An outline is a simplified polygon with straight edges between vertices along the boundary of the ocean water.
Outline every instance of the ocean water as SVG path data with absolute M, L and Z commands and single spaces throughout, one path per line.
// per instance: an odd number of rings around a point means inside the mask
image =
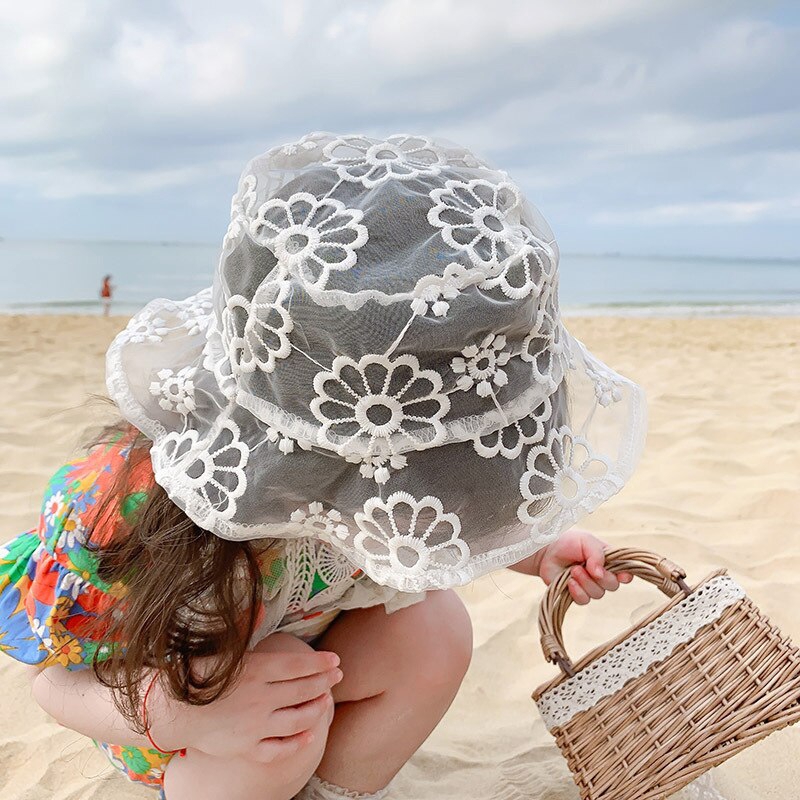
M 583 255 L 565 253 L 559 266 L 561 307 L 566 314 L 606 314 L 680 316 L 735 315 L 800 315 L 800 260 L 760 260 L 686 257 L 632 256 L 615 254 Z M 209 244 L 0 240 L 0 313 L 100 313 L 99 292 L 102 276 L 110 272 L 115 289 L 112 313 L 131 314 L 155 297 L 181 299 L 210 285 L 220 248 Z

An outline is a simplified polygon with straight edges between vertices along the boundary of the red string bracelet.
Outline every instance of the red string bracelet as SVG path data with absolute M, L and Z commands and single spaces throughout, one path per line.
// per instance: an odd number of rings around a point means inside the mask
M 150 733 L 150 728 L 147 716 L 147 699 L 156 679 L 159 675 L 160 671 L 156 670 L 149 684 L 144 696 L 142 706 L 142 717 L 145 729 L 146 736 L 153 748 L 163 754 L 173 754 L 177 753 L 182 757 L 186 757 L 186 748 L 171 751 L 162 749 L 154 742 Z

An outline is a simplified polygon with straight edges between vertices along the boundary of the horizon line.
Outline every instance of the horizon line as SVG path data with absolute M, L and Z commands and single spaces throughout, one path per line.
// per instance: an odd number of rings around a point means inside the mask
M 619 258 L 624 259 L 643 258 L 655 260 L 700 260 L 723 261 L 792 263 L 800 263 L 800 254 L 792 256 L 765 256 L 705 255 L 693 253 L 665 254 L 606 250 L 597 252 L 575 251 L 559 251 L 560 257 L 581 258 Z M 86 244 L 111 245 L 143 245 L 171 247 L 183 246 L 190 247 L 212 247 L 222 250 L 220 242 L 181 240 L 155 239 L 134 240 L 122 239 L 60 238 L 25 238 L 5 237 L 0 234 L 0 245 L 7 243 Z

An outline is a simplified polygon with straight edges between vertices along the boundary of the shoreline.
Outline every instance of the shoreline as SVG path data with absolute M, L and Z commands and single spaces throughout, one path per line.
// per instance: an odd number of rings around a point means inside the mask
M 772 318 L 785 319 L 800 318 L 800 302 L 788 301 L 784 303 L 767 302 L 763 303 L 619 303 L 600 305 L 561 305 L 561 314 L 566 319 L 593 318 L 648 319 L 721 319 Z M 28 311 L 15 308 L 0 308 L 0 318 L 33 318 L 72 317 L 81 319 L 102 318 L 102 307 L 91 300 L 81 304 L 55 303 L 49 309 L 46 304 L 40 304 Z M 147 304 L 137 306 L 132 304 L 123 312 L 112 312 L 109 318 L 129 319 Z M 76 310 L 85 307 L 86 311 Z

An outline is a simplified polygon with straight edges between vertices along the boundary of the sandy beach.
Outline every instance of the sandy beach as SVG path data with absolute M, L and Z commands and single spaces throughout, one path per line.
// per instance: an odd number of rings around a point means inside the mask
M 725 566 L 780 628 L 800 642 L 800 486 L 800 415 L 800 320 L 794 318 L 646 319 L 601 317 L 568 319 L 568 328 L 602 359 L 644 386 L 649 400 L 650 428 L 645 453 L 636 475 L 622 492 L 583 524 L 611 544 L 640 546 L 661 552 L 684 566 L 695 581 L 717 566 Z M 395 780 L 392 800 L 577 800 L 575 787 L 530 698 L 532 689 L 555 673 L 539 651 L 535 622 L 543 583 L 505 570 L 459 590 L 475 622 L 475 655 L 464 686 L 441 725 Z M 0 479 L 4 490 L 0 514 L 0 543 L 35 525 L 45 481 L 74 451 L 82 429 L 97 418 L 97 406 L 83 405 L 88 393 L 104 393 L 104 352 L 111 338 L 127 322 L 124 317 L 46 316 L 0 316 Z M 26 675 L 11 658 L 0 655 L 0 694 L 4 718 L 0 738 L 0 799 L 12 800 L 134 800 L 154 797 L 156 793 L 125 781 L 86 738 L 58 726 L 30 700 Z M 717 786 L 727 800 L 792 800 L 800 787 L 800 726 L 779 732 L 715 770 Z M 633 585 L 589 607 L 572 609 L 567 622 L 567 646 L 576 656 L 616 634 L 662 601 L 653 587 Z

